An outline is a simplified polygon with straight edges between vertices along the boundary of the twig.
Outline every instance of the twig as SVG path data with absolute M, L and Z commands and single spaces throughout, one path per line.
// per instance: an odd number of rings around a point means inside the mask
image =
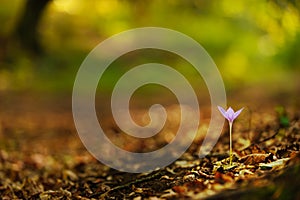
M 130 187 L 131 185 L 139 183 L 144 182 L 157 178 L 157 177 L 165 175 L 167 173 L 164 171 L 158 171 L 158 172 L 151 175 L 151 174 L 146 176 L 139 179 L 137 179 L 133 181 L 131 181 L 122 185 L 117 186 L 104 193 L 100 192 L 95 193 L 90 196 L 91 198 L 94 197 L 98 197 L 100 194 L 100 199 L 105 199 L 105 198 L 109 193 L 114 191 L 119 190 Z
M 278 130 L 275 132 L 276 133 L 271 136 L 264 139 L 260 141 L 256 142 L 256 144 L 259 144 L 267 141 L 274 138 L 279 132 L 279 130 Z
M 274 138 L 279 132 L 279 128 L 278 130 L 276 130 L 274 134 L 260 141 L 254 141 L 247 147 L 242 150 L 245 150 L 252 146 L 257 145 L 261 143 L 263 143 L 269 140 Z
M 198 171 L 199 175 L 200 175 L 208 179 L 214 179 L 215 177 L 216 176 L 207 174 L 204 172 L 200 170 Z

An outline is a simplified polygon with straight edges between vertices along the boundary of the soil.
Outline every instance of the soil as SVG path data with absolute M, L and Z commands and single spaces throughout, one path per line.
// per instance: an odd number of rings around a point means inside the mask
M 269 104 L 269 100 L 259 106 L 252 106 L 256 103 L 249 104 L 245 109 L 234 125 L 233 142 L 234 151 L 233 164 L 229 165 L 228 153 L 229 145 L 228 128 L 225 124 L 223 132 L 216 145 L 210 153 L 203 158 L 199 158 L 197 154 L 203 140 L 209 117 L 208 108 L 203 109 L 204 114 L 201 118 L 202 123 L 199 128 L 200 132 L 189 149 L 177 160 L 168 166 L 146 173 L 129 173 L 117 171 L 102 164 L 93 157 L 85 148 L 78 137 L 72 118 L 70 95 L 34 95 L 14 93 L 0 93 L 0 112 L 0 196 L 4 199 L 146 199 L 300 199 L 300 193 L 298 189 L 300 185 L 300 116 L 297 105 L 289 106 L 276 106 L 276 99 Z M 137 141 L 127 136 L 118 129 L 109 116 L 102 123 L 107 130 L 111 130 L 108 137 L 120 147 L 133 152 L 143 152 L 155 150 L 167 144 L 170 139 L 162 133 L 150 140 Z M 167 111 L 172 114 L 169 121 L 176 129 L 178 120 L 178 105 L 167 105 Z M 145 114 L 145 110 L 132 110 L 132 115 L 138 119 Z M 173 127 L 165 131 L 174 132 Z

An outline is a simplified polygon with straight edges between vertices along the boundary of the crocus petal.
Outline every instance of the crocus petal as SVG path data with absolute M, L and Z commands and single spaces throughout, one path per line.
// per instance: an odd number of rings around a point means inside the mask
M 220 106 L 218 106 L 218 108 L 222 115 L 227 119 L 227 112 L 224 110 L 226 109 L 224 109 Z
M 238 117 L 244 108 L 241 108 L 241 109 L 235 112 L 234 115 L 234 119 Z
M 227 110 L 227 117 L 226 118 L 231 122 L 233 122 L 234 118 L 235 120 L 234 115 L 234 111 L 230 106 Z

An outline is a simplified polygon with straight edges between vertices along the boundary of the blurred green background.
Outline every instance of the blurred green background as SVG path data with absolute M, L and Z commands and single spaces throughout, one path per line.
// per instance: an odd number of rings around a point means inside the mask
M 53 0 L 48 2 L 42 11 L 38 21 L 36 38 L 41 48 L 37 51 L 23 44 L 15 33 L 26 9 L 26 2 L 40 0 L 1 0 L 0 13 L 0 21 L 1 25 L 0 34 L 0 91 L 23 91 L 70 92 L 78 69 L 85 57 L 97 44 L 116 33 L 137 27 L 152 26 L 164 27 L 176 30 L 188 35 L 198 41 L 209 53 L 217 65 L 223 77 L 227 91 L 243 90 L 250 87 L 261 87 L 276 91 L 284 90 L 297 96 L 300 86 L 299 76 L 300 68 L 300 0 L 247 0 L 243 1 L 227 0 L 214 1 L 204 0 L 146 0 L 142 1 L 126 0 Z M 180 68 L 192 77 L 195 72 L 180 61 L 174 62 L 170 56 L 170 63 Z M 115 78 L 117 74 L 122 72 L 122 66 L 108 72 L 107 81 Z M 155 61 L 167 59 L 163 56 L 159 57 Z

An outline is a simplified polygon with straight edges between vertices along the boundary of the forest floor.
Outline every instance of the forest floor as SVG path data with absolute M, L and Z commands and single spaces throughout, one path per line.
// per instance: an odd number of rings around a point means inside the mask
M 46 95 L 33 95 L 13 93 L 0 93 L 0 196 L 4 199 L 145 199 L 300 199 L 300 152 L 300 116 L 298 104 L 287 104 L 283 107 L 279 107 L 280 102 L 271 99 L 257 100 L 248 105 L 236 122 L 233 135 L 234 157 L 232 166 L 228 166 L 228 151 L 229 143 L 228 128 L 224 125 L 224 130 L 215 147 L 206 157 L 200 159 L 197 154 L 203 138 L 203 134 L 197 135 L 194 142 L 185 154 L 169 166 L 147 173 L 129 173 L 117 171 L 102 164 L 93 157 L 85 148 L 77 134 L 72 117 L 71 100 L 68 95 L 50 98 Z M 106 120 L 107 128 L 113 129 L 110 138 L 114 141 L 124 141 L 117 145 L 130 151 L 150 151 L 166 144 L 169 139 L 162 134 L 153 140 L 123 142 L 129 140 L 124 134 L 117 134 L 118 130 L 110 120 Z M 170 105 L 167 110 L 174 114 L 169 121 L 177 123 L 177 117 L 178 106 Z M 208 115 L 203 115 L 199 130 L 205 131 L 209 120 Z M 132 115 L 141 115 L 140 110 L 135 110 Z M 242 101 L 243 94 L 236 98 Z M 252 106 L 258 103 L 261 105 Z

